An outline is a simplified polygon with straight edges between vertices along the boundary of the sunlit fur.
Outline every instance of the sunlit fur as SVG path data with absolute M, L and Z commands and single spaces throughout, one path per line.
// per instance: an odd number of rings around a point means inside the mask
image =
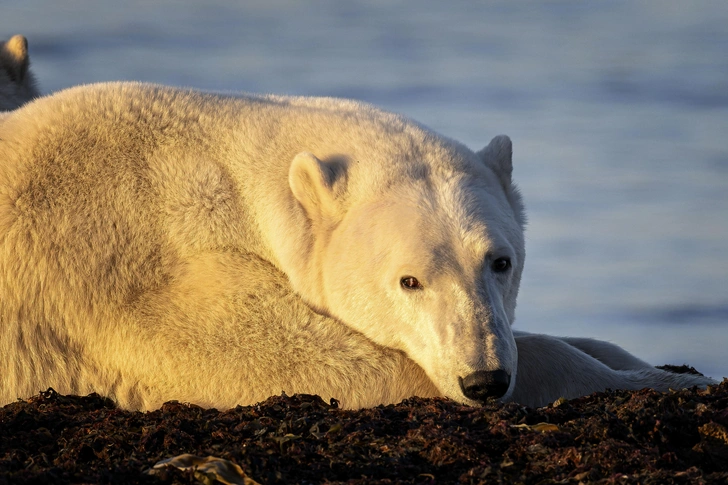
M 0 45 L 0 111 L 10 111 L 39 96 L 34 77 L 29 68 L 29 59 L 27 47 L 27 40 L 22 35 L 16 35 Z
M 227 96 L 150 85 L 115 83 L 72 88 L 3 115 L 0 124 L 0 404 L 51 386 L 61 393 L 100 392 L 127 408 L 151 410 L 170 398 L 220 408 L 257 402 L 272 394 L 306 392 L 339 399 L 348 408 L 395 402 L 412 395 L 444 395 L 469 404 L 456 379 L 476 370 L 504 369 L 513 376 L 508 395 L 530 405 L 611 387 L 705 384 L 710 380 L 655 371 L 615 369 L 625 356 L 602 347 L 538 336 L 513 336 L 511 329 L 524 257 L 522 203 L 511 181 L 511 144 L 507 137 L 498 137 L 477 154 L 408 120 L 361 103 L 336 99 Z M 403 271 L 415 273 L 425 283 L 421 292 L 407 293 L 398 283 Z M 493 274 L 489 262 L 506 255 L 514 264 L 507 274 Z

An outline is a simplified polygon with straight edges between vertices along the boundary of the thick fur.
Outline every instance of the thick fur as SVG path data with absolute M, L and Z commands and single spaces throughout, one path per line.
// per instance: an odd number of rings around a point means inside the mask
M 15 398 L 24 383 L 63 379 L 74 382 L 79 363 L 56 361 L 70 347 L 95 347 L 104 372 L 127 364 L 132 354 L 123 341 L 133 334 L 159 340 L 158 325 L 193 295 L 203 295 L 218 277 L 213 272 L 207 281 L 188 269 L 218 253 L 252 254 L 284 272 L 294 291 L 318 312 L 340 321 L 380 346 L 403 352 L 420 366 L 442 394 L 467 402 L 458 380 L 479 370 L 503 370 L 515 378 L 517 356 L 511 328 L 524 254 L 520 200 L 503 170 L 511 161 L 497 158 L 508 138 L 499 138 L 479 155 L 404 118 L 358 103 L 334 99 L 225 96 L 140 84 L 107 84 L 74 88 L 39 100 L 4 116 L 0 125 L 0 279 L 2 354 L 18 358 L 3 359 L 6 400 Z M 196 307 L 198 313 L 188 315 L 205 334 L 212 334 L 231 316 Z M 150 355 L 137 355 L 129 365 L 155 372 Z M 512 262 L 510 270 L 496 274 L 491 268 L 493 259 L 506 257 Z M 415 275 L 423 284 L 419 290 L 403 289 L 400 280 Z M 156 357 L 157 343 L 141 347 Z M 173 292 L 186 279 L 183 294 Z
M 39 96 L 34 77 L 30 70 L 30 61 L 28 53 L 28 46 L 26 38 L 21 35 L 15 35 L 0 46 L 0 111 L 7 111 L 12 110 Z
M 128 409 L 153 409 L 169 398 L 220 408 L 256 402 L 280 391 L 314 393 L 339 399 L 348 408 L 395 402 L 412 395 L 443 395 L 470 404 L 457 380 L 479 370 L 503 370 L 512 376 L 506 396 L 533 405 L 603 389 L 705 385 L 711 380 L 641 368 L 642 362 L 608 344 L 511 333 L 524 258 L 523 209 L 512 179 L 510 139 L 499 136 L 477 154 L 410 121 L 359 103 L 332 99 L 226 96 L 140 84 L 106 84 L 74 88 L 37 101 L 0 118 L 0 404 L 30 395 L 49 385 L 63 393 L 101 392 Z M 405 275 L 422 283 L 414 291 L 399 284 Z M 508 258 L 509 270 L 495 272 L 494 260 Z

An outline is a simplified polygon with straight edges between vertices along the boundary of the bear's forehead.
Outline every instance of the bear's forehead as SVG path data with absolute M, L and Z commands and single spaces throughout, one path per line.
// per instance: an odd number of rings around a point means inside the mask
M 440 181 L 420 181 L 415 184 L 407 184 L 395 186 L 374 204 L 382 209 L 383 223 L 395 225 L 425 235 L 438 245 L 455 244 L 469 246 L 476 252 L 484 252 L 504 234 L 513 231 L 517 225 L 503 190 L 490 187 L 486 184 L 478 183 L 467 177 L 453 177 Z M 381 209 L 374 209 L 375 214 Z

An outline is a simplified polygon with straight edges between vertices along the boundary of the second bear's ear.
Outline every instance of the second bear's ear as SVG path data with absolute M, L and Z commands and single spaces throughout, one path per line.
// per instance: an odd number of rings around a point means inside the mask
M 504 187 L 509 190 L 512 182 L 512 143 L 509 137 L 505 135 L 500 135 L 493 138 L 488 145 L 477 153 L 483 162 L 487 165 L 496 173 Z
M 304 209 L 311 220 L 319 220 L 324 217 L 335 215 L 338 211 L 338 206 L 335 194 L 334 185 L 336 178 L 336 174 L 332 167 L 318 159 L 315 155 L 307 152 L 302 152 L 294 157 L 289 170 L 289 185 L 294 196 Z
M 12 81 L 18 84 L 22 83 L 28 72 L 29 62 L 27 41 L 25 37 L 21 35 L 15 35 L 0 47 L 0 67 L 3 67 Z

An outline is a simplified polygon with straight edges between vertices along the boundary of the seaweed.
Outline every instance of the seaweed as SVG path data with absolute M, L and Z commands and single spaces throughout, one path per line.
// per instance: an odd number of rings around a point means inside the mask
M 119 410 L 111 400 L 95 394 L 83 397 L 60 395 L 51 389 L 0 409 L 0 484 L 58 483 L 161 484 L 215 483 L 214 475 L 195 473 L 194 467 L 153 466 L 183 454 L 220 458 L 216 462 L 239 466 L 250 479 L 264 484 L 283 483 L 386 483 L 390 484 L 479 483 L 724 483 L 728 482 L 728 378 L 717 386 L 661 393 L 650 390 L 602 392 L 570 401 L 561 399 L 544 408 L 532 409 L 513 403 L 468 407 L 446 399 L 409 398 L 399 404 L 352 411 L 340 409 L 335 399 L 328 403 L 314 395 L 275 396 L 259 404 L 220 411 L 172 401 L 149 413 Z

